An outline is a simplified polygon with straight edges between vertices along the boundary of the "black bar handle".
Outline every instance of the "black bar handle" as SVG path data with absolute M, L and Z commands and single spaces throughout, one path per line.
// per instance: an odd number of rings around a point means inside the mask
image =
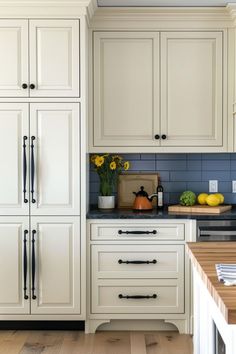
M 126 235 L 131 234 L 139 235 L 146 234 L 157 234 L 157 231 L 156 230 L 150 231 L 125 231 L 119 230 L 118 233 L 119 235 L 124 234 L 128 234 Z
M 157 294 L 149 295 L 124 295 L 120 294 L 118 295 L 119 299 L 155 299 L 157 298 Z
M 34 144 L 35 136 L 31 136 L 31 188 L 32 200 L 31 198 L 32 203 L 35 203 L 36 201 L 34 197 L 34 185 L 35 171 L 35 167 L 34 150 Z
M 35 290 L 35 276 L 36 268 L 35 251 L 35 238 L 36 230 L 32 230 L 32 289 L 31 287 L 32 293 L 32 299 L 34 300 L 36 299 Z
M 27 136 L 23 136 L 23 193 L 24 203 L 28 203 L 28 199 L 26 197 L 26 189 L 27 173 L 27 163 L 26 146 L 26 140 L 28 139 Z
M 27 262 L 27 238 L 28 230 L 24 230 L 24 236 L 23 243 L 24 241 L 23 252 L 23 274 L 24 284 L 23 288 L 24 292 L 24 299 L 26 300 L 30 297 L 27 294 Z
M 128 261 L 124 261 L 120 259 L 118 261 L 119 264 L 156 264 L 157 262 L 157 260 L 155 259 L 151 261 L 146 261 L 138 260 L 130 261 L 126 260 Z

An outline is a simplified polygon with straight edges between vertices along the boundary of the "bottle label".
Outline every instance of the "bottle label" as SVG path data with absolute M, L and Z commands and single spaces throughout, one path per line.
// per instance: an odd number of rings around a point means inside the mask
M 163 206 L 163 192 L 158 192 L 158 206 L 161 207 Z

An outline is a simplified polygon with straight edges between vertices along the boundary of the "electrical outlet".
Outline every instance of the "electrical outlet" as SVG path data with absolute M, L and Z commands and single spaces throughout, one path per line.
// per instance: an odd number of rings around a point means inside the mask
M 217 193 L 218 191 L 218 180 L 209 180 L 209 192 L 212 193 Z
M 232 182 L 232 193 L 236 193 L 236 182 L 234 179 Z

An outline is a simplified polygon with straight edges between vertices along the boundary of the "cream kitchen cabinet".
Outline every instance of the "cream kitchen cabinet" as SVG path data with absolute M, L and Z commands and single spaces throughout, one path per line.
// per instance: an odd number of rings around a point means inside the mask
M 88 234 L 87 238 L 88 248 L 88 304 L 87 308 L 88 316 L 86 323 L 86 332 L 94 332 L 101 324 L 115 320 L 160 320 L 174 324 L 183 333 L 191 333 L 191 291 L 189 262 L 185 253 L 185 243 L 195 238 L 194 231 L 196 227 L 191 221 L 181 220 L 144 220 L 137 219 L 125 220 L 110 220 L 90 219 L 87 226 Z
M 91 151 L 118 151 L 134 152 L 138 149 L 143 152 L 172 151 L 176 148 L 186 151 L 186 147 L 190 147 L 194 151 L 202 151 L 207 148 L 211 151 L 222 151 L 228 145 L 225 140 L 226 128 L 226 118 L 223 114 L 223 84 L 224 70 L 223 63 L 224 59 L 223 36 L 223 31 L 213 32 L 182 31 L 178 32 L 94 32 L 93 37 L 94 48 L 93 67 L 94 74 L 93 99 L 94 105 L 90 141 Z
M 30 206 L 31 215 L 80 215 L 80 127 L 79 104 L 75 103 L 0 103 L 0 160 L 1 164 L 0 185 L 0 215 L 28 215 Z
M 10 19 L 12 20 L 0 20 L 0 50 L 1 54 L 0 63 L 0 97 L 76 97 L 80 96 L 79 89 L 79 20 L 58 20 L 54 19 L 26 20 Z
M 28 217 L 0 217 L 0 280 L 2 285 L 0 293 L 0 320 L 3 315 L 45 315 L 52 314 L 61 315 L 80 314 L 80 219 L 73 217 L 32 217 L 30 226 Z

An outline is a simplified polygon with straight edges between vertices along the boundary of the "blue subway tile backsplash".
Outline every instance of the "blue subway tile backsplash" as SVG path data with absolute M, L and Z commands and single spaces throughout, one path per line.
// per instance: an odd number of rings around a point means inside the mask
M 204 192 L 208 192 L 208 180 L 218 180 L 219 192 L 224 193 L 226 203 L 236 204 L 236 194 L 232 194 L 232 180 L 236 180 L 236 153 L 208 154 L 210 153 L 200 154 L 159 154 L 138 154 L 119 154 L 126 160 L 130 161 L 131 165 L 130 171 L 141 172 L 152 172 L 157 171 L 160 175 L 161 183 L 164 187 L 165 199 L 165 203 L 177 203 L 180 195 L 185 190 L 191 190 L 197 193 Z M 97 198 L 99 194 L 99 180 L 97 175 L 94 171 L 91 165 L 90 174 L 90 204 L 97 204 Z

